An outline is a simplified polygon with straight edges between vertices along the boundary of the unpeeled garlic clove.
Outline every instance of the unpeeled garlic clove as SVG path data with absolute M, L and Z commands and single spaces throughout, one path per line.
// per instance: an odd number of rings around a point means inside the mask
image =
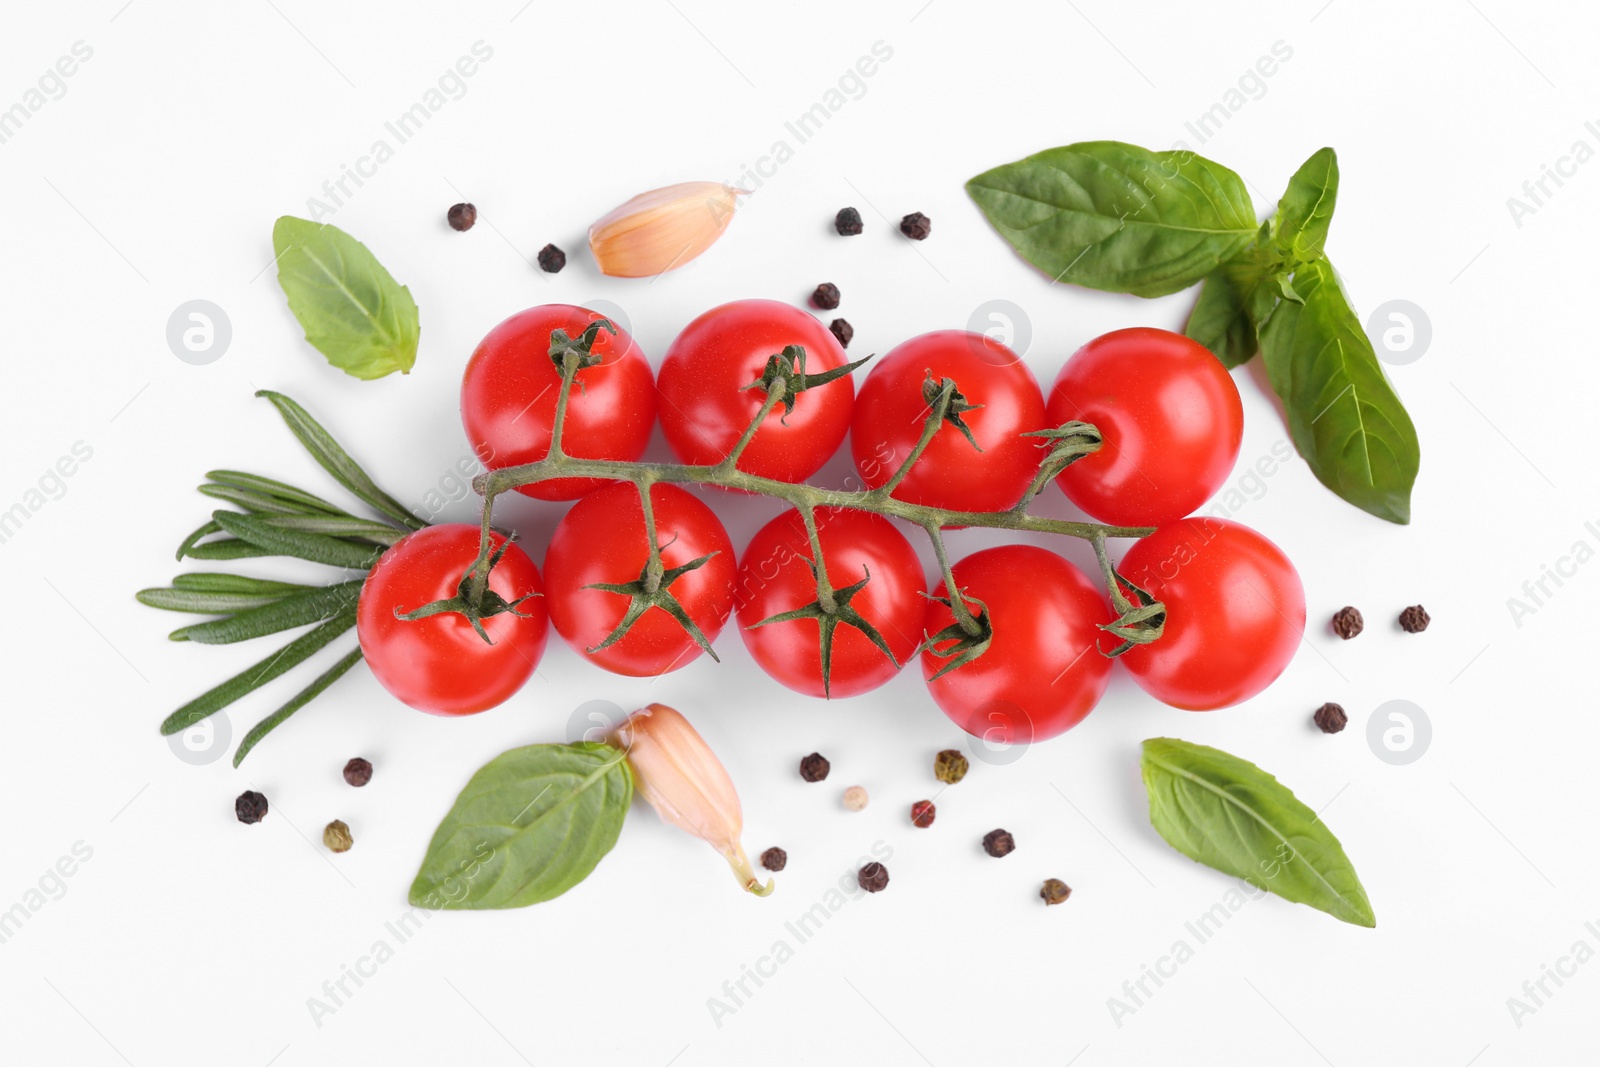
M 711 844 L 725 857 L 742 887 L 760 897 L 773 891 L 773 881 L 762 884 L 742 846 L 742 811 L 738 795 L 725 769 L 703 739 L 680 713 L 666 705 L 652 704 L 630 715 L 612 733 L 609 742 L 623 751 L 633 774 L 636 788 L 662 818 Z
M 715 182 L 686 182 L 643 193 L 618 206 L 590 227 L 588 240 L 595 260 L 602 274 L 620 277 L 649 277 L 664 273 L 697 258 L 722 235 L 734 213 L 741 190 Z

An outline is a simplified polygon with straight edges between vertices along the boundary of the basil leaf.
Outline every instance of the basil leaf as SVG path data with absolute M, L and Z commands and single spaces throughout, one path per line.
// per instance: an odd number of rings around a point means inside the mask
M 1154 152 L 1121 142 L 1083 142 L 1048 150 L 975 176 L 965 187 L 992 224 L 1020 255 L 1058 281 L 1147 297 L 1170 294 L 1196 283 L 1248 245 L 1259 227 L 1247 189 L 1237 173 L 1186 151 Z
M 1272 257 L 1258 246 L 1253 246 L 1228 261 L 1205 279 L 1198 299 L 1185 328 L 1187 336 L 1208 348 L 1230 369 L 1249 361 L 1259 349 L 1258 331 L 1273 309 L 1275 301 L 1271 280 L 1275 267 Z
M 622 752 L 605 744 L 585 742 L 567 745 L 533 745 L 510 750 L 490 761 L 473 776 L 437 829 L 408 896 L 412 905 L 434 909 L 469 910 L 520 907 L 556 898 L 587 877 L 616 841 L 633 795 L 633 780 Z
M 1282 261 L 1292 270 L 1322 257 L 1335 204 L 1339 177 L 1336 155 L 1332 148 L 1325 147 L 1312 155 L 1292 177 L 1280 201 L 1273 223 L 1273 243 Z
M 375 379 L 397 371 L 408 373 L 415 361 L 419 336 L 418 309 L 408 289 L 397 282 L 364 245 L 338 228 L 285 215 L 277 220 L 272 233 L 280 282 L 291 310 L 304 330 L 306 339 L 336 367 L 359 379 Z
M 1370 341 L 1350 305 L 1330 262 L 1324 256 L 1294 273 L 1293 288 L 1303 302 L 1280 301 L 1260 334 L 1261 345 L 1271 386 L 1284 403 L 1293 441 L 1320 481 L 1344 499 L 1380 518 L 1403 524 L 1410 521 L 1410 493 L 1419 469 L 1420 448 L 1414 425 L 1384 373 Z
M 1171 846 L 1192 859 L 1298 904 L 1305 903 L 1348 923 L 1371 928 L 1377 924 L 1368 897 L 1339 842 L 1315 814 L 1275 778 L 1252 763 L 1217 749 L 1167 737 L 1144 741 L 1140 769 L 1148 793 L 1152 825 Z

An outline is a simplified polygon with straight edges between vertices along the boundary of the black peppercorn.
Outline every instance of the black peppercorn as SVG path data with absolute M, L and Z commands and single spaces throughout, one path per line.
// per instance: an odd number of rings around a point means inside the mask
M 858 235 L 863 232 L 863 225 L 861 216 L 858 210 L 852 207 L 844 207 L 837 212 L 835 220 L 835 227 L 838 234 L 843 236 Z
M 1015 842 L 1012 834 L 1003 829 L 996 829 L 985 835 L 982 842 L 985 850 L 990 856 L 998 858 L 1010 854 L 1015 848 Z
M 1352 606 L 1347 606 L 1340 609 L 1332 618 L 1332 626 L 1335 633 L 1344 640 L 1352 639 L 1363 631 L 1364 621 L 1360 611 Z
M 238 821 L 245 824 L 254 824 L 260 822 L 268 812 L 268 803 L 266 798 L 262 793 L 247 790 L 236 799 L 235 806 L 235 811 Z
M 552 243 L 543 247 L 537 254 L 537 261 L 540 268 L 547 273 L 559 273 L 566 264 L 566 256 L 564 252 Z
M 477 215 L 475 207 L 472 203 L 458 203 L 448 208 L 447 219 L 450 226 L 457 231 L 464 232 L 471 229 L 475 223 Z
M 1425 631 L 1430 623 L 1431 619 L 1427 611 L 1420 605 L 1413 605 L 1404 609 L 1399 616 L 1399 624 L 1404 631 L 1410 633 L 1419 633 Z
M 1044 881 L 1039 895 L 1047 905 L 1055 905 L 1065 902 L 1071 894 L 1071 888 L 1059 879 L 1049 878 Z
M 853 328 L 849 322 L 841 318 L 836 318 L 828 325 L 830 330 L 843 348 L 847 348 L 853 337 Z
M 911 820 L 914 826 L 921 828 L 926 828 L 932 825 L 936 816 L 936 808 L 931 800 L 921 800 L 914 803 L 911 807 Z
M 370 782 L 373 771 L 372 764 L 364 758 L 356 757 L 349 760 L 343 769 L 344 780 L 353 787 L 362 787 Z
M 840 291 L 836 285 L 826 282 L 818 285 L 811 295 L 811 301 L 814 306 L 823 310 L 831 310 L 837 308 L 840 302 Z
M 931 220 L 920 212 L 914 212 L 903 217 L 900 223 L 900 231 L 908 238 L 919 241 L 926 239 L 931 234 Z
M 1313 717 L 1316 725 L 1322 732 L 1330 734 L 1338 733 L 1344 729 L 1347 723 L 1347 715 L 1342 706 L 1336 703 L 1328 702 L 1318 708 Z
M 887 885 L 889 881 L 889 875 L 887 869 L 879 862 L 870 862 L 858 870 L 858 883 L 860 887 L 870 893 L 876 893 L 882 891 Z
M 800 762 L 800 775 L 806 782 L 819 782 L 826 779 L 830 770 L 830 762 L 819 753 L 814 753 L 804 757 Z
M 958 750 L 948 749 L 939 752 L 936 756 L 934 768 L 936 778 L 942 782 L 949 784 L 959 783 L 965 776 L 969 767 L 968 761 Z
M 764 851 L 759 858 L 763 867 L 772 872 L 781 872 L 786 867 L 787 857 L 786 851 L 780 847 L 773 846 Z

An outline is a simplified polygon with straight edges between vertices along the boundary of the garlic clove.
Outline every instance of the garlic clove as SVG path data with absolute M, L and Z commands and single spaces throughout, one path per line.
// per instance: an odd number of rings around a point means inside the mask
M 650 277 L 664 273 L 697 258 L 722 235 L 734 213 L 741 190 L 715 182 L 686 182 L 643 193 L 618 206 L 590 227 L 588 240 L 595 260 L 602 274 L 619 277 Z
M 741 844 L 742 812 L 739 798 L 728 773 L 704 740 L 680 713 L 666 705 L 652 704 L 630 715 L 613 731 L 610 742 L 624 752 L 633 775 L 637 792 L 646 799 L 663 819 L 710 843 L 725 857 L 742 887 L 760 897 L 769 894 L 774 887 L 771 879 L 763 886 Z

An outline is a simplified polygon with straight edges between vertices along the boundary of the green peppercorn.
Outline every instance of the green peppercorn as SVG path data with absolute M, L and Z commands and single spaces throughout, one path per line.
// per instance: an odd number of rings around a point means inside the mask
M 955 784 L 964 778 L 969 768 L 968 760 L 958 750 L 948 749 L 939 752 L 935 759 L 934 770 L 937 779 L 948 784 Z

